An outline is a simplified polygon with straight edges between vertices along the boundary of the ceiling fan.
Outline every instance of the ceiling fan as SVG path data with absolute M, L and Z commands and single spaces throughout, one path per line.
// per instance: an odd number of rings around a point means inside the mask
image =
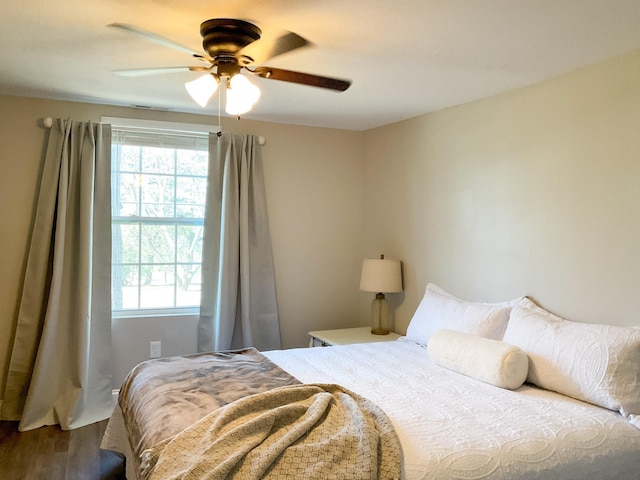
M 263 38 L 261 29 L 255 25 L 243 20 L 218 18 L 204 21 L 200 27 L 204 52 L 198 52 L 164 37 L 129 24 L 115 23 L 108 25 L 142 37 L 155 43 L 187 53 L 204 64 L 196 66 L 170 67 L 116 70 L 118 74 L 130 76 L 150 75 L 183 71 L 204 72 L 201 77 L 185 84 L 188 92 L 197 103 L 204 107 L 221 84 L 226 89 L 226 112 L 235 115 L 246 113 L 257 101 L 260 95 L 260 90 L 241 73 L 244 71 L 262 78 L 312 86 L 337 91 L 346 91 L 352 81 L 270 67 L 261 64 L 268 59 L 310 45 L 307 40 L 292 32 L 287 32 L 276 39 Z

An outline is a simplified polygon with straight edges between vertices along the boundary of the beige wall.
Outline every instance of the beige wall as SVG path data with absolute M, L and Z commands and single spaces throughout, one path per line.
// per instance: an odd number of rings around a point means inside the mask
M 432 281 L 463 298 L 495 302 L 526 293 L 554 312 L 576 320 L 640 326 L 640 254 L 640 133 L 640 52 L 635 52 L 535 86 L 362 133 L 242 121 L 224 124 L 224 130 L 264 135 L 268 142 L 263 151 L 284 347 L 305 346 L 307 330 L 366 324 L 371 296 L 357 291 L 362 256 L 375 257 L 380 253 L 403 261 L 405 292 L 388 296 L 396 310 L 396 330 L 403 333 L 428 281 Z M 42 147 L 46 133 L 37 123 L 43 115 L 98 120 L 100 115 L 124 116 L 204 123 L 206 117 L 0 96 L 0 200 L 3 232 L 0 241 L 0 373 L 5 370 L 15 317 Z M 148 340 L 163 339 L 165 353 L 184 353 L 195 340 L 194 321 L 175 326 L 150 322 L 119 325 L 114 340 L 119 372 L 148 355 Z
M 465 299 L 488 301 L 504 300 L 526 293 L 557 314 L 581 321 L 640 326 L 640 50 L 535 86 L 365 132 L 365 203 L 364 254 L 371 257 L 381 251 L 404 262 L 405 294 L 389 296 L 397 307 L 396 329 L 404 332 L 429 280 Z
M 358 326 L 359 302 L 358 284 L 362 244 L 362 133 L 336 130 L 230 120 L 222 126 L 226 132 L 258 134 L 267 137 L 267 144 L 262 149 L 276 273 L 276 284 L 281 321 L 283 347 L 305 346 L 308 342 L 307 331 L 314 329 Z M 215 123 L 213 117 L 148 111 L 97 105 L 0 96 L 0 224 L 2 228 L 0 241 L 0 393 L 4 386 L 11 339 L 15 328 L 20 288 L 43 147 L 47 132 L 39 121 L 46 116 L 98 121 L 101 115 L 143 118 L 194 123 Z M 136 321 L 120 320 L 114 323 L 115 382 L 117 386 L 125 372 L 138 362 L 149 357 L 149 340 L 162 340 L 164 354 L 188 353 L 195 350 L 196 327 L 193 319 L 171 324 L 155 318 Z

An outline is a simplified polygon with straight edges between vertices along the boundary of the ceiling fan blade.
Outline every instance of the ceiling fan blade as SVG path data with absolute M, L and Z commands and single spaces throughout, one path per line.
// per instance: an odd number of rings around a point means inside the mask
M 270 67 L 263 66 L 252 69 L 246 69 L 250 72 L 263 78 L 271 79 L 300 84 L 340 91 L 344 91 L 348 89 L 351 84 L 351 81 L 292 71 Z
M 155 75 L 193 71 L 207 71 L 211 70 L 211 67 L 189 66 L 183 66 L 181 67 L 163 67 L 131 69 L 114 70 L 114 73 L 123 76 L 134 77 Z
M 198 59 L 203 59 L 210 62 L 214 60 L 206 54 L 194 50 L 155 33 L 142 29 L 133 25 L 122 23 L 112 23 L 106 26 L 120 29 L 139 36 L 154 43 L 187 53 Z
M 311 46 L 311 43 L 302 37 L 292 32 L 288 32 L 276 38 L 270 38 L 264 35 L 257 41 L 252 43 L 241 50 L 238 55 L 249 57 L 252 61 L 248 63 L 258 64 L 277 56 L 307 46 Z

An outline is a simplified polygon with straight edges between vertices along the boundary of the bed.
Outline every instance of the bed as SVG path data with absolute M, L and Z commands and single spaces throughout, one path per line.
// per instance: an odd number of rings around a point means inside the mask
M 306 386 L 349 393 L 373 411 L 381 434 L 393 446 L 394 437 L 399 442 L 401 454 L 397 471 L 388 470 L 385 478 L 424 479 L 639 479 L 640 465 L 640 328 L 580 324 L 556 317 L 524 298 L 497 304 L 467 303 L 430 284 L 404 338 L 388 342 L 262 352 L 249 349 L 237 352 L 202 354 L 143 362 L 126 383 L 104 437 L 102 447 L 126 454 L 128 480 L 154 478 L 154 471 L 169 445 L 185 431 L 193 437 L 199 431 L 190 426 L 246 400 Z M 226 371 L 215 384 L 209 371 Z

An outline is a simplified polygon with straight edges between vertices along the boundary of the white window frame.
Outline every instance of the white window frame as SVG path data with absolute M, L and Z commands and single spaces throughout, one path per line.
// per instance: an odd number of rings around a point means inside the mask
M 140 129 L 147 132 L 157 131 L 161 133 L 173 134 L 177 133 L 190 134 L 217 133 L 221 130 L 219 126 L 185 123 L 146 120 L 138 119 L 101 116 L 101 123 L 111 124 L 112 128 L 131 129 Z M 135 317 L 181 316 L 188 315 L 195 315 L 199 314 L 199 307 L 169 307 L 165 308 L 153 308 L 123 309 L 111 311 L 114 318 Z
M 102 116 L 101 123 L 106 123 L 116 127 L 123 127 L 140 128 L 150 130 L 156 130 L 192 133 L 217 133 L 221 131 L 219 126 L 215 125 L 198 124 L 174 122 L 160 121 L 140 119 Z

